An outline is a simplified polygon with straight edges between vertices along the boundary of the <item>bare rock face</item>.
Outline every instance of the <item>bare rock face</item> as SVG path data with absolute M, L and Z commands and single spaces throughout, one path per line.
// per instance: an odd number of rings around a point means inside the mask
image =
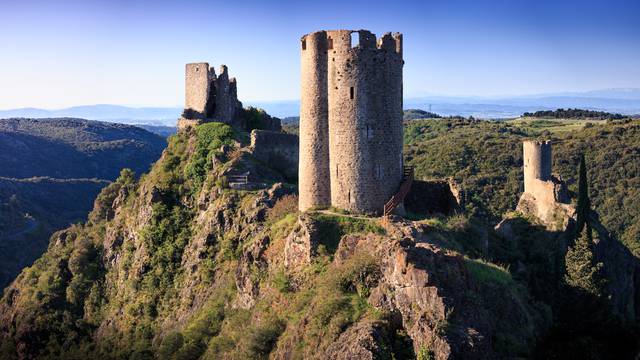
M 499 326 L 498 319 L 491 313 L 495 310 L 485 304 L 486 296 L 475 279 L 471 276 L 463 258 L 436 245 L 423 227 L 412 223 L 401 222 L 387 225 L 389 236 L 366 235 L 349 235 L 342 239 L 334 260 L 338 263 L 361 252 L 372 253 L 380 260 L 381 277 L 377 286 L 372 290 L 368 300 L 371 305 L 385 312 L 397 315 L 398 319 L 412 340 L 415 353 L 428 353 L 436 359 L 464 358 L 469 359 L 491 358 L 493 353 L 492 342 Z M 504 299 L 502 306 L 511 313 L 510 320 L 521 325 L 523 330 L 513 336 L 524 342 L 530 341 L 531 334 L 523 329 L 534 327 L 527 310 L 515 299 Z M 366 331 L 360 324 L 355 329 L 346 331 L 334 346 L 356 354 L 366 348 L 365 359 L 376 351 L 360 344 L 345 348 L 340 342 L 357 332 L 361 334 Z M 375 331 L 369 327 L 369 337 L 375 337 Z
M 382 359 L 392 359 L 384 345 L 389 342 L 389 336 L 385 324 L 375 321 L 362 321 L 352 326 L 345 331 L 340 336 L 327 350 L 326 354 L 328 359 L 342 360 L 361 359 L 367 360 Z
M 238 292 L 236 300 L 235 306 L 245 309 L 249 309 L 254 305 L 259 293 L 259 283 L 252 278 L 251 265 L 254 265 L 260 271 L 266 271 L 268 264 L 264 257 L 264 253 L 268 246 L 270 241 L 269 237 L 266 235 L 257 238 L 248 248 L 244 250 L 239 265 L 236 270 L 236 284 Z
M 284 262 L 286 268 L 290 269 L 309 264 L 315 251 L 318 241 L 318 232 L 317 227 L 313 220 L 309 216 L 301 215 L 298 220 L 298 225 L 294 231 L 288 235 L 285 241 Z
M 537 219 L 550 231 L 565 231 L 568 227 L 570 223 L 575 216 L 575 208 L 570 204 L 564 203 L 554 200 L 554 198 L 540 197 L 536 197 L 529 193 L 523 193 L 516 208 L 517 211 L 527 216 L 531 216 Z M 554 194 L 551 190 L 549 188 L 549 194 Z

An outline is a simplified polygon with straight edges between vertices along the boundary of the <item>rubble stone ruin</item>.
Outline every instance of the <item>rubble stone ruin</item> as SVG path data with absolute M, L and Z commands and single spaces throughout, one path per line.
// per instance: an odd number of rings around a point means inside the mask
M 402 35 L 387 33 L 377 40 L 375 35 L 365 30 L 335 30 L 331 31 L 319 31 L 305 35 L 301 40 L 301 101 L 300 120 L 299 207 L 301 211 L 332 206 L 356 213 L 374 214 L 381 213 L 385 205 L 398 191 L 403 180 L 402 67 Z
M 217 76 L 214 68 L 209 66 L 207 62 L 186 64 L 185 75 L 185 109 L 181 119 L 178 123 L 179 128 L 207 121 L 207 120 L 231 124 L 239 117 L 239 113 L 242 109 L 242 104 L 237 98 L 237 84 L 235 78 L 229 78 L 227 66 L 221 65 Z

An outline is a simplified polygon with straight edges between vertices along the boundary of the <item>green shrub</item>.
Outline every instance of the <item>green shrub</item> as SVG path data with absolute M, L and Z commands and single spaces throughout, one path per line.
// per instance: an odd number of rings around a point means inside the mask
M 280 271 L 275 272 L 272 281 L 273 286 L 281 293 L 287 293 L 291 291 L 291 280 L 287 273 L 282 270 L 278 270 Z
M 418 360 L 434 360 L 435 358 L 435 354 L 433 350 L 426 346 L 422 346 L 419 350 L 417 355 L 416 358 Z
M 185 175 L 193 181 L 194 189 L 199 189 L 203 183 L 208 171 L 212 169 L 212 156 L 217 153 L 222 145 L 231 145 L 236 135 L 232 127 L 223 123 L 211 122 L 198 125 L 195 130 L 197 142 L 195 150 L 190 160 L 185 169 Z
M 483 261 L 484 260 L 465 258 L 465 264 L 472 277 L 481 284 L 495 284 L 503 286 L 509 286 L 514 284 L 509 271 L 495 264 Z
M 274 205 L 267 213 L 267 222 L 272 223 L 276 222 L 284 217 L 289 214 L 296 213 L 298 212 L 298 196 L 293 194 L 289 194 L 291 195 L 286 195 L 279 199 Z
M 266 320 L 264 324 L 253 329 L 253 330 L 249 339 L 247 348 L 251 358 L 261 359 L 262 358 L 267 359 L 274 347 L 279 337 L 285 329 L 285 322 L 276 318 L 271 318 Z

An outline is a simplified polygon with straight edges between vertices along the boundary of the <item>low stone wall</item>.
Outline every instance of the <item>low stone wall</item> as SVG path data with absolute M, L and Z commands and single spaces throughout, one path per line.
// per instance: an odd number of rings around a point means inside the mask
M 178 120 L 177 124 L 177 128 L 179 131 L 191 127 L 195 127 L 200 124 L 202 123 L 202 121 L 198 119 L 187 119 L 183 117 L 182 117 Z
M 414 180 L 410 191 L 405 198 L 404 202 L 405 210 L 413 213 L 433 215 L 436 214 L 451 215 L 460 210 L 461 206 L 460 191 L 453 182 L 445 180 Z
M 283 173 L 289 182 L 297 182 L 298 174 L 299 142 L 298 136 L 281 132 L 261 130 L 253 130 L 251 133 L 251 151 L 253 156 L 270 167 Z

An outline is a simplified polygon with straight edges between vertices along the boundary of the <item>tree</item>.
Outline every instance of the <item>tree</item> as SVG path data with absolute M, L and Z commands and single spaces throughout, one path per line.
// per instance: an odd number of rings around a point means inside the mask
M 582 232 L 585 226 L 589 220 L 589 215 L 591 207 L 588 191 L 588 183 L 586 171 L 586 167 L 584 154 L 582 154 L 580 159 L 579 174 L 579 184 L 577 205 L 576 212 L 577 217 L 576 224 L 576 229 L 575 238 L 577 239 Z
M 569 248 L 565 256 L 566 270 L 565 278 L 565 283 L 576 290 L 590 294 L 599 298 L 604 294 L 604 279 L 602 275 L 603 263 L 596 263 L 593 251 L 593 246 L 592 231 L 588 222 L 584 227 L 574 245 Z

